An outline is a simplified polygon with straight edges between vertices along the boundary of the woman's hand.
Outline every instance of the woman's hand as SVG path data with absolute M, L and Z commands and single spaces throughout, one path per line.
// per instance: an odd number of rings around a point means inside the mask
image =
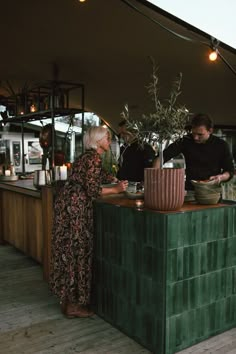
M 128 181 L 126 180 L 122 180 L 124 181 L 119 181 L 118 184 L 114 187 L 117 189 L 117 193 L 120 193 L 126 191 L 126 190 L 128 186 Z
M 120 182 L 118 178 L 114 177 L 112 181 L 114 183 L 119 183 Z
M 128 185 L 128 181 L 126 180 L 122 180 L 124 181 L 117 181 L 119 182 L 115 185 L 111 187 L 103 187 L 102 189 L 102 193 L 100 194 L 105 195 L 116 194 L 124 192 L 127 189 Z

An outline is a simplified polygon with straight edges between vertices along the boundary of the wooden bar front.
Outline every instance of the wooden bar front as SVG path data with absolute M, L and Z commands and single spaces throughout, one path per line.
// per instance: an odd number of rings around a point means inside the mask
M 52 188 L 46 186 L 38 190 L 33 186 L 32 180 L 25 180 L 21 181 L 5 183 L 0 183 L 0 243 L 8 242 L 43 265 L 44 274 L 45 280 L 48 280 L 51 237 L 52 214 L 53 210 L 52 205 L 52 199 L 53 197 Z

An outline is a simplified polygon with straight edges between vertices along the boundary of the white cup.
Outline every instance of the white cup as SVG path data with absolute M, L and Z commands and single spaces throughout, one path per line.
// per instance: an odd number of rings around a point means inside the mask
M 132 181 L 128 182 L 127 192 L 132 193 L 136 193 L 137 191 L 137 182 L 130 182 Z

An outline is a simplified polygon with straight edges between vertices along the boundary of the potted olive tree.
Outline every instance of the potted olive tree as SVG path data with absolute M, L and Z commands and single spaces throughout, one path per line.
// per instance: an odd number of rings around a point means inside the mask
M 137 137 L 141 144 L 147 142 L 158 146 L 158 156 L 160 163 L 160 168 L 151 168 L 145 169 L 144 180 L 144 200 L 147 207 L 160 210 L 174 210 L 178 209 L 183 205 L 184 199 L 184 178 L 185 172 L 183 168 L 165 168 L 163 161 L 163 150 L 171 140 L 182 138 L 186 131 L 186 126 L 188 122 L 189 112 L 184 105 L 179 105 L 177 99 L 181 93 L 182 73 L 179 73 L 172 85 L 169 96 L 166 100 L 161 100 L 160 95 L 158 69 L 152 58 L 152 69 L 151 81 L 147 87 L 148 92 L 153 102 L 154 107 L 153 112 L 143 115 L 138 119 L 130 117 L 127 104 L 122 115 L 126 120 L 128 128 L 135 132 Z

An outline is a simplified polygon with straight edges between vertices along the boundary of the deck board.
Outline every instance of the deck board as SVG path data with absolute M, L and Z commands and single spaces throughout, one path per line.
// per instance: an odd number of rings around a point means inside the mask
M 41 354 L 104 353 L 138 353 L 148 354 L 150 352 L 97 316 L 91 318 L 79 319 L 67 319 L 61 314 L 58 301 L 50 292 L 47 284 L 43 279 L 42 267 L 36 262 L 19 251 L 8 245 L 0 246 L 0 349 L 0 354 Z
M 61 314 L 57 299 L 49 292 L 47 283 L 43 279 L 42 267 L 36 262 L 11 246 L 5 245 L 0 247 L 0 354 L 73 354 L 77 353 L 90 354 L 127 354 L 131 353 L 140 354 L 146 354 L 150 352 L 96 315 L 92 318 L 80 319 L 67 319 Z M 226 332 L 179 352 L 179 354 L 236 354 L 236 328 Z

